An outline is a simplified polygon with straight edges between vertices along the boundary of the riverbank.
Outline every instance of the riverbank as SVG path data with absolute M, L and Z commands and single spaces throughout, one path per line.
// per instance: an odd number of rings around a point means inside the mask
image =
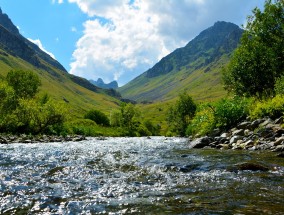
M 283 121 L 283 117 L 280 118 L 275 120 L 269 118 L 259 119 L 252 121 L 244 121 L 239 124 L 235 127 L 225 132 L 216 131 L 216 135 L 202 137 L 191 140 L 189 144 L 191 148 L 214 148 L 218 149 L 249 150 L 270 150 L 276 152 L 284 152 L 284 134 Z
M 41 143 L 60 142 L 79 142 L 87 139 L 86 138 L 86 137 L 82 135 L 69 135 L 65 136 L 45 135 L 27 135 L 23 134 L 19 135 L 12 135 L 0 134 L 0 144 L 22 143 Z

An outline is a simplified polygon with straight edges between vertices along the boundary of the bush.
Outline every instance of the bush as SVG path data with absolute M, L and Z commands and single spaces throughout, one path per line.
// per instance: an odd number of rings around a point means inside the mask
M 246 118 L 248 116 L 249 112 L 249 108 L 250 100 L 245 98 L 236 97 L 232 99 L 223 99 L 218 102 L 217 103 L 214 108 L 214 125 L 216 128 L 227 129 L 228 129 L 234 126 L 242 120 Z
M 151 121 L 147 120 L 143 123 L 144 125 L 150 133 L 150 135 L 156 135 L 158 136 L 160 132 L 161 126 L 159 125 L 154 125 Z
M 98 110 L 91 110 L 87 112 L 84 117 L 85 119 L 89 119 L 95 122 L 96 122 L 96 124 L 104 126 L 110 126 L 110 122 L 108 118 L 105 114 Z
M 190 122 L 196 111 L 197 106 L 191 97 L 185 92 L 181 94 L 180 93 L 179 98 L 175 104 L 176 105 L 171 106 L 168 112 L 167 119 L 169 127 L 171 131 L 176 133 L 179 135 L 184 136 L 186 132 L 187 127 Z
M 210 133 L 214 128 L 214 115 L 210 105 L 206 104 L 205 105 L 201 105 L 198 109 L 196 114 L 187 128 L 186 135 L 190 136 L 191 135 L 206 135 Z
M 237 98 L 228 99 L 230 98 L 220 100 L 220 101 L 214 104 L 206 104 L 199 106 L 196 114 L 192 120 L 187 128 L 186 133 L 188 135 L 210 135 L 214 129 L 219 128 L 225 130 L 231 128 L 239 123 L 239 122 L 247 117 L 249 113 L 249 106 L 251 101 L 249 99 L 241 98 L 235 97 Z
M 265 101 L 259 101 L 255 104 L 253 109 L 250 111 L 250 115 L 253 119 L 257 118 L 270 117 L 274 119 L 279 117 L 283 116 L 284 112 L 284 95 L 277 95 L 273 98 Z
M 68 130 L 68 133 L 76 134 L 78 135 L 93 136 L 97 136 L 101 135 L 101 134 L 97 132 L 96 128 L 97 124 L 92 120 L 88 119 L 77 119 L 70 122 L 66 123 L 66 126 Z

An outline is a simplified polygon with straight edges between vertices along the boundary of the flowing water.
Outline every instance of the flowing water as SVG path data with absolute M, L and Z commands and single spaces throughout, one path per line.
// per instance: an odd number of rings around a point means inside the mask
M 274 214 L 284 214 L 284 159 L 276 157 L 274 153 L 267 152 L 229 151 L 222 151 L 206 149 L 199 150 L 189 149 L 186 139 L 178 138 L 152 137 L 151 139 L 145 138 L 108 138 L 104 140 L 93 138 L 80 142 L 33 144 L 22 144 L 0 145 L 0 214 Z M 236 164 L 249 161 L 264 164 L 269 167 L 270 171 L 242 171 L 235 168 Z

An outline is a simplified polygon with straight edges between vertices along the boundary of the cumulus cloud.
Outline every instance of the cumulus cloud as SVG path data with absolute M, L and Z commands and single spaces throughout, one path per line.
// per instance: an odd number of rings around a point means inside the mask
M 121 84 L 125 83 L 143 72 L 163 57 L 175 49 L 183 46 L 203 30 L 211 26 L 217 21 L 230 21 L 239 25 L 244 23 L 252 8 L 260 3 L 263 4 L 264 0 L 253 0 L 249 1 L 245 0 L 167 0 L 118 0 L 114 1 L 110 0 L 67 0 L 71 3 L 76 3 L 83 12 L 89 15 L 90 19 L 85 22 L 83 35 L 76 44 L 76 49 L 73 54 L 73 61 L 70 65 L 71 69 L 71 73 L 85 77 L 95 79 L 100 77 L 107 81 L 115 79 Z
M 53 53 L 47 51 L 44 47 L 39 39 L 35 39 L 35 40 L 28 38 L 28 40 L 37 45 L 41 50 L 45 52 L 49 55 L 54 59 L 56 59 Z

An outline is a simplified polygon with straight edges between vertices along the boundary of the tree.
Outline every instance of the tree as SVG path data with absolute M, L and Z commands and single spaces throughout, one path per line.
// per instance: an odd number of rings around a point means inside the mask
M 36 94 L 38 91 L 38 89 L 41 84 L 39 77 L 33 72 L 32 71 L 16 70 L 12 70 L 6 75 L 6 80 L 9 86 L 10 86 L 14 89 L 16 97 L 25 99 L 28 98 L 33 98 Z
M 190 120 L 194 115 L 196 111 L 197 107 L 197 106 L 191 97 L 185 92 L 181 94 L 180 94 L 178 99 L 175 105 L 171 106 L 169 110 L 167 119 L 168 121 L 169 126 L 171 127 L 173 131 L 177 132 L 179 135 L 184 136 L 186 131 L 186 129 L 190 121 Z
M 130 133 L 133 133 L 135 129 L 136 122 L 135 117 L 137 117 L 141 114 L 140 113 L 136 107 L 133 104 L 129 103 L 122 103 L 120 111 L 121 111 L 121 126 L 126 128 Z
M 108 126 L 110 126 L 110 122 L 107 116 L 102 112 L 98 110 L 91 110 L 86 113 L 84 118 L 87 119 L 93 120 L 95 122 L 99 125 Z
M 274 92 L 274 87 L 276 79 L 284 74 L 284 4 L 284 0 L 266 0 L 263 13 L 258 7 L 253 10 L 253 15 L 248 17 L 247 21 L 247 25 L 241 39 L 241 43 L 235 52 L 228 66 L 223 73 L 223 78 L 226 89 L 242 96 L 255 96 L 262 97 Z

